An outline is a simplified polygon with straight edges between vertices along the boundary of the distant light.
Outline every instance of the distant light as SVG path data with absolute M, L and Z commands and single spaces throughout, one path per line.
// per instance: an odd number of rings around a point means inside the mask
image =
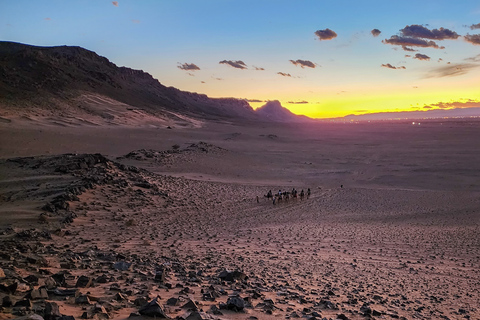
M 415 125 L 415 122 L 412 122 L 412 125 Z

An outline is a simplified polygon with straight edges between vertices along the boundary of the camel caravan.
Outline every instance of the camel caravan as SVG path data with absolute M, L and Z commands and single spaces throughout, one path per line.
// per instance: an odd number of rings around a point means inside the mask
M 276 193 L 272 193 L 271 189 L 268 192 L 264 197 L 265 199 L 270 200 L 272 201 L 273 205 L 284 201 L 287 202 L 291 199 L 296 201 L 299 197 L 302 201 L 306 195 L 307 200 L 310 197 L 311 193 L 311 191 L 309 187 L 306 192 L 302 189 L 299 193 L 294 187 L 291 191 L 284 191 L 280 190 Z

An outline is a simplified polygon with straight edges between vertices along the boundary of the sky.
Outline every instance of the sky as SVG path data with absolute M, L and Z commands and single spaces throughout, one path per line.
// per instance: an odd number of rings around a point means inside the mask
M 330 1 L 318 0 L 245 0 L 241 1 L 219 0 L 0 0 L 0 40 L 40 46 L 73 45 L 93 51 L 118 65 L 146 71 L 165 85 L 214 97 L 230 97 L 246 99 L 254 109 L 271 100 L 278 100 L 292 112 L 316 118 L 328 118 L 380 112 L 419 111 L 456 108 L 480 107 L 480 0 L 447 1 L 437 0 Z

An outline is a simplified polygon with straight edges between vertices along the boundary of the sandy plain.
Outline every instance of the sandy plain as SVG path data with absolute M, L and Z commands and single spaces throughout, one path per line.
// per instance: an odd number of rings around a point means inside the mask
M 46 318 L 59 319 L 45 310 L 47 303 L 55 302 L 61 314 L 81 318 L 142 319 L 139 310 L 156 296 L 167 317 L 187 319 L 366 319 L 480 319 L 480 138 L 480 122 L 476 120 L 425 121 L 418 125 L 406 122 L 292 124 L 226 123 L 203 123 L 196 126 L 169 125 L 144 127 L 121 125 L 102 126 L 46 120 L 13 119 L 0 122 L 0 215 L 1 245 L 0 266 L 5 274 L 0 280 L 0 298 L 13 301 L 3 306 L 0 319 L 14 318 L 34 311 Z M 289 190 L 312 189 L 310 198 L 283 201 L 274 205 L 264 197 L 268 190 Z M 43 205 L 54 203 L 58 197 L 64 200 L 50 211 Z M 13 307 L 27 295 L 29 302 Z M 15 282 L 18 288 L 12 293 L 8 288 Z M 77 281 L 86 278 L 85 286 Z M 40 288 L 47 290 L 42 297 Z

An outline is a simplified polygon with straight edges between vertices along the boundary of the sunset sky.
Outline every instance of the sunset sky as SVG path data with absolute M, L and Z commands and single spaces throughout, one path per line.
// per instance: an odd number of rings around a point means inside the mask
M 99 0 L 14 0 L 0 3 L 0 39 L 41 46 L 74 45 L 94 51 L 118 65 L 147 71 L 165 85 L 214 97 L 231 97 L 247 99 L 255 109 L 269 100 L 278 100 L 294 113 L 323 118 L 376 112 L 442 109 L 460 107 L 480 107 L 480 0 L 446 1 L 395 1 L 254 0 L 250 1 L 210 0 L 130 0 L 107 1 Z

